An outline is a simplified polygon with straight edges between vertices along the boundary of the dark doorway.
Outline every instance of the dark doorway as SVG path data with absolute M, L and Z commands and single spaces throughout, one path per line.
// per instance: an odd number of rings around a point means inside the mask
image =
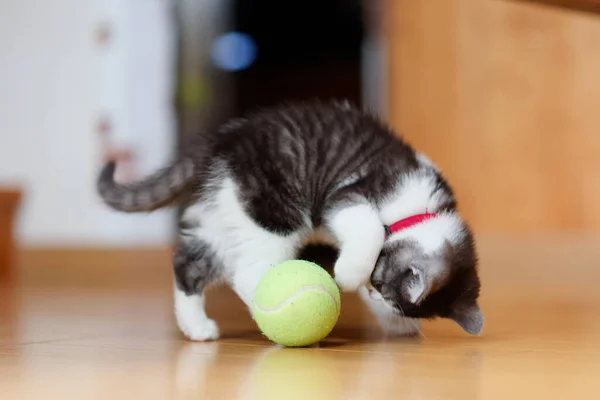
M 233 23 L 232 30 L 246 34 L 254 41 L 256 48 L 256 59 L 248 68 L 232 73 L 234 111 L 239 114 L 255 108 L 276 104 L 282 101 L 339 98 L 347 99 L 361 105 L 361 49 L 364 31 L 361 0 L 311 0 L 293 1 L 271 0 L 238 0 L 233 2 Z

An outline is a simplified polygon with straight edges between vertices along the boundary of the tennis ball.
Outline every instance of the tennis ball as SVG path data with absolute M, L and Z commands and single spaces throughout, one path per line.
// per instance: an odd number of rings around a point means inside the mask
M 316 264 L 301 260 L 290 260 L 275 266 L 264 275 L 258 285 L 255 293 L 252 310 L 254 318 L 262 332 L 273 342 L 290 347 L 299 347 L 311 345 L 323 339 L 330 333 L 338 319 L 340 311 L 340 294 L 336 284 L 329 274 Z

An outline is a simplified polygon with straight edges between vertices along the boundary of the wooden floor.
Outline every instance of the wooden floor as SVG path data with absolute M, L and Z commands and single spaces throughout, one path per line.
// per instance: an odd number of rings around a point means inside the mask
M 163 252 L 118 254 L 100 253 L 63 254 L 43 252 L 23 255 L 20 284 L 2 286 L 0 293 L 0 399 L 336 399 L 580 399 L 597 398 L 600 372 L 600 267 L 600 240 L 560 239 L 481 240 L 480 244 L 483 284 L 482 308 L 487 318 L 482 337 L 469 337 L 448 321 L 426 322 L 423 338 L 386 339 L 354 296 L 343 297 L 343 313 L 335 332 L 318 347 L 307 349 L 280 349 L 263 339 L 239 301 L 227 290 L 213 290 L 208 296 L 209 312 L 220 324 L 225 338 L 213 343 L 188 343 L 175 329 L 171 312 L 169 257 Z

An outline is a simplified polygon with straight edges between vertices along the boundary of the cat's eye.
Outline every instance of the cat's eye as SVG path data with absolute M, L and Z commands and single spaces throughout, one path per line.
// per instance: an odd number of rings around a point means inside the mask
M 371 285 L 377 290 L 380 291 L 384 283 L 385 282 L 379 281 L 371 281 Z

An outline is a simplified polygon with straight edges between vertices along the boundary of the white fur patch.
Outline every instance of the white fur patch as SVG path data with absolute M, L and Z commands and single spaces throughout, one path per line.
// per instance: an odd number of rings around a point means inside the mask
M 435 195 L 433 193 L 436 187 L 435 176 L 424 170 L 419 170 L 406 175 L 399 183 L 394 192 L 381 208 L 380 215 L 381 219 L 384 224 L 390 225 L 397 221 L 410 216 L 434 210 L 443 204 L 447 199 L 447 195 L 439 190 Z
M 214 340 L 219 337 L 219 331 L 215 322 L 208 318 L 204 310 L 204 297 L 201 295 L 194 295 L 188 296 L 182 291 L 175 286 L 175 312 L 176 320 L 180 329 L 185 336 L 192 340 L 199 341 Z
M 368 282 L 375 266 L 375 263 L 383 245 L 384 237 L 384 231 L 375 209 L 370 204 L 359 204 L 348 207 L 344 207 L 334 211 L 328 221 L 328 225 L 336 237 L 340 247 L 340 254 L 334 268 L 336 282 L 344 291 L 356 291 L 358 287 Z
M 184 219 L 199 224 L 197 228 L 190 229 L 186 232 L 208 244 L 225 266 L 225 277 L 242 300 L 250 307 L 256 287 L 263 274 L 274 265 L 292 257 L 301 241 L 303 233 L 295 233 L 285 237 L 267 231 L 258 225 L 246 214 L 237 194 L 237 186 L 231 178 L 225 178 L 216 188 L 217 192 L 212 201 L 195 204 L 186 210 Z M 204 308 L 204 297 L 200 295 L 189 296 L 175 287 L 175 313 L 180 330 L 190 339 L 201 341 L 215 339 L 219 336 L 217 325 L 207 317 Z
M 446 239 L 452 244 L 458 244 L 464 237 L 465 233 L 462 221 L 456 213 L 441 213 L 436 217 L 402 230 L 391 235 L 388 240 L 392 241 L 404 239 L 412 239 L 417 241 L 423 248 L 426 254 L 430 254 L 440 250 Z
M 382 206 L 379 214 L 382 222 L 386 225 L 390 225 L 404 218 L 427 212 L 433 212 L 447 200 L 447 194 L 441 191 L 433 194 L 436 186 L 436 177 L 429 171 L 422 169 L 411 173 L 402 178 L 393 194 Z M 418 241 L 426 253 L 438 251 L 446 240 L 453 244 L 458 243 L 464 236 L 464 225 L 457 213 L 441 213 L 435 218 L 427 220 L 412 227 L 404 229 L 391 235 L 388 240 L 396 240 L 410 238 Z
M 238 198 L 236 183 L 230 178 L 225 178 L 219 186 L 217 194 L 211 203 L 200 203 L 188 208 L 184 217 L 195 219 L 201 223 L 199 227 L 193 230 L 193 234 L 203 241 L 209 244 L 211 248 L 224 263 L 226 277 L 231 283 L 233 288 L 244 302 L 249 306 L 251 305 L 255 288 L 263 274 L 276 264 L 292 258 L 306 233 L 295 233 L 288 236 L 282 236 L 268 231 L 257 225 L 252 218 L 248 216 Z

